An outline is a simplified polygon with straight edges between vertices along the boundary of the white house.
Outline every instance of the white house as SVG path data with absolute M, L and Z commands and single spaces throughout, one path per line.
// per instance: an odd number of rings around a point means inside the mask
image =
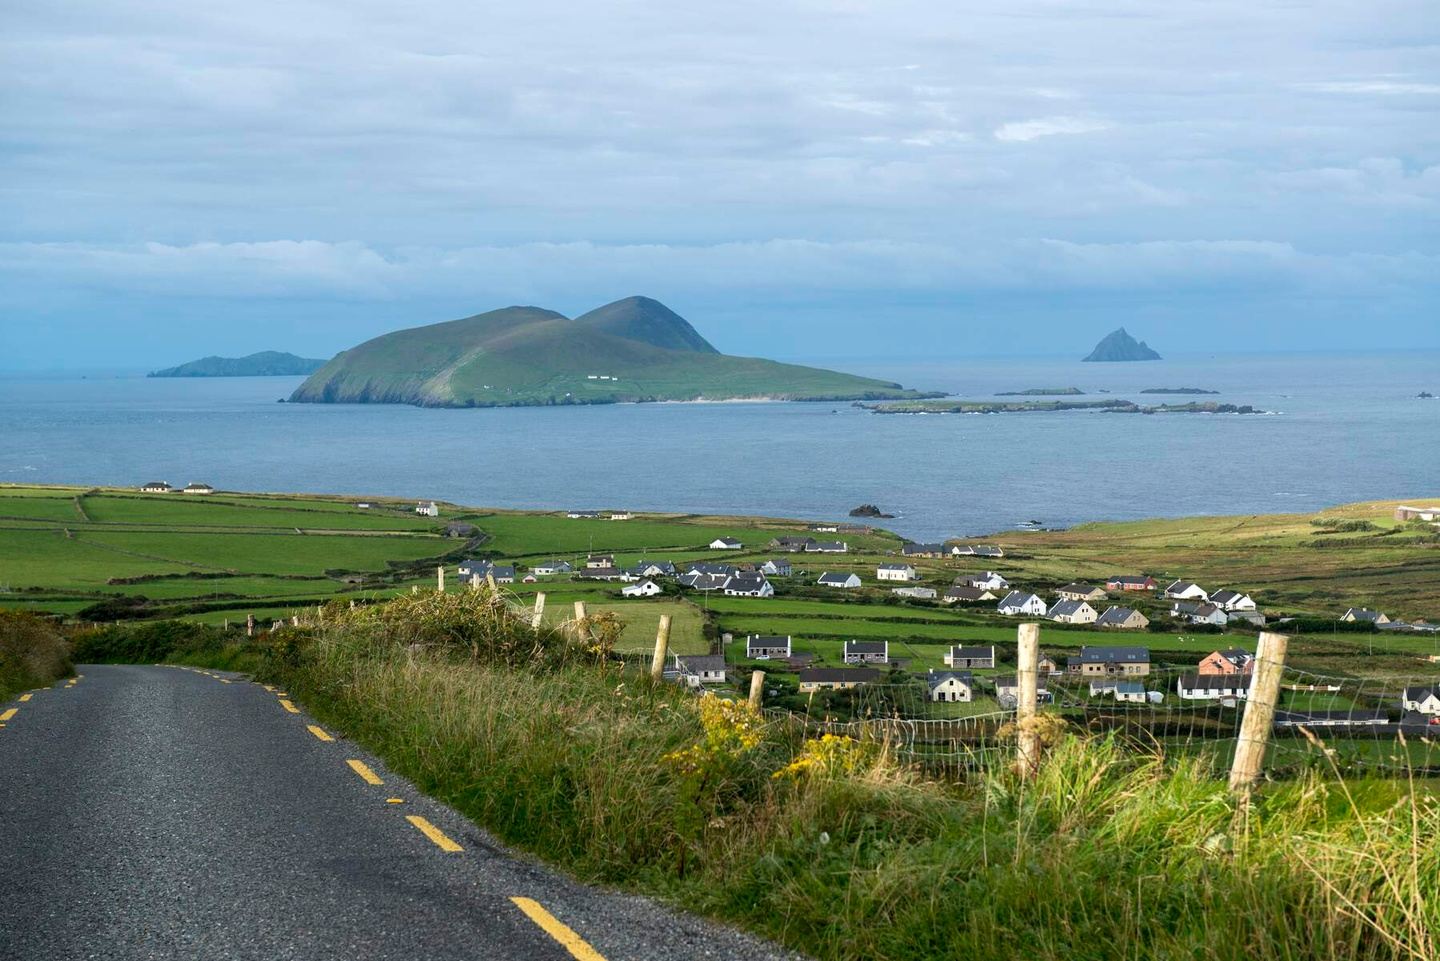
M 566 517 L 570 519 L 599 519 L 599 513 L 595 511 L 572 510 L 566 513 Z
M 636 583 L 630 584 L 621 589 L 621 595 L 627 597 L 652 597 L 663 593 L 663 589 L 652 580 L 645 579 Z
M 535 575 L 546 576 L 573 572 L 573 567 L 569 562 L 558 559 L 552 559 L 532 565 L 531 570 Z
M 774 596 L 774 588 L 762 574 L 754 572 L 742 572 L 729 577 L 725 582 L 722 588 L 724 595 L 762 598 Z
M 933 670 L 926 676 L 930 700 L 936 702 L 971 702 L 973 698 L 973 676 L 967 672 L 945 671 L 937 672 Z
M 1011 591 L 998 605 L 997 610 L 1002 614 L 1009 616 L 1023 615 L 1028 616 L 1046 616 L 1047 606 L 1044 600 L 1033 594 L 1017 591 Z
M 172 487 L 167 482 L 161 481 L 153 481 L 145 484 L 138 489 L 142 492 L 149 493 L 168 493 L 172 491 Z
M 726 679 L 726 663 L 723 655 L 677 655 L 675 659 L 675 667 L 681 681 L 691 688 L 698 688 L 704 685 L 724 683 Z
M 855 589 L 862 587 L 862 582 L 859 576 L 853 573 L 840 573 L 824 572 L 817 581 L 817 585 L 843 589 Z
M 917 570 L 909 564 L 897 563 L 885 563 L 878 566 L 876 575 L 878 580 L 884 581 L 909 582 L 917 579 Z
M 963 575 L 957 578 L 954 582 L 956 586 L 966 586 L 979 588 L 992 591 L 1008 589 L 1010 585 L 1007 579 L 996 572 L 986 571 L 980 574 L 968 575 Z
M 1177 695 L 1182 700 L 1200 700 L 1232 702 L 1248 698 L 1251 683 L 1253 675 L 1246 673 L 1233 674 L 1207 674 L 1183 675 L 1177 682 Z
M 1390 618 L 1383 613 L 1365 608 L 1355 608 L 1351 607 L 1339 619 L 1345 622 L 1367 622 L 1379 625 L 1390 623 Z
M 770 636 L 757 634 L 747 636 L 746 643 L 746 654 L 747 658 L 758 660 L 767 660 L 773 657 L 781 657 L 788 658 L 791 654 L 791 636 Z
M 1143 683 L 1135 681 L 1116 681 L 1112 689 L 1113 698 L 1117 701 L 1124 702 L 1145 703 L 1147 699 L 1147 693 Z
M 778 576 L 787 577 L 791 575 L 793 568 L 789 560 L 782 558 L 774 558 L 764 562 L 760 567 L 760 571 L 768 576 Z
M 1081 600 L 1062 600 L 1055 603 L 1049 610 L 1049 618 L 1059 623 L 1082 624 L 1092 624 L 1098 619 L 1098 614 L 1088 602 Z
M 1257 611 L 1257 603 L 1247 594 L 1228 589 L 1221 589 L 1210 594 L 1208 601 L 1227 612 L 1242 611 Z
M 708 547 L 713 550 L 737 550 L 743 547 L 741 542 L 732 538 L 722 537 L 711 541 Z
M 848 543 L 843 541 L 819 541 L 809 540 L 804 547 L 804 551 L 808 553 L 848 553 Z
M 182 489 L 182 493 L 189 494 L 207 495 L 215 493 L 215 488 L 209 484 L 203 483 L 191 483 Z
M 1193 582 L 1178 580 L 1166 587 L 1164 595 L 1167 599 L 1178 600 L 1189 600 L 1208 601 L 1208 593 Z
M 633 519 L 634 515 L 629 511 L 623 510 L 621 511 L 613 511 L 608 515 L 608 519 L 612 521 L 627 521 Z
M 1440 684 L 1431 686 L 1407 687 L 1403 690 L 1402 701 L 1402 706 L 1404 710 L 1417 712 L 1430 715 L 1440 715 Z
M 870 641 L 848 640 L 843 644 L 842 658 L 845 663 L 888 663 L 888 641 Z

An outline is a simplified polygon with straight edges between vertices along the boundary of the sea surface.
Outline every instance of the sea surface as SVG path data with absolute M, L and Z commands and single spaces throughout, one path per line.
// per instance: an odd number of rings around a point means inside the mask
M 1440 352 L 1346 355 L 1193 356 L 1151 363 L 1087 364 L 1066 360 L 989 360 L 908 365 L 855 363 L 844 368 L 981 400 L 1001 391 L 1075 386 L 1090 394 L 1156 403 L 1207 400 L 1260 407 L 1266 415 L 1136 415 L 1088 412 L 882 416 L 841 404 L 723 403 L 447 410 L 398 406 L 281 404 L 302 378 L 148 379 L 138 375 L 0 377 L 0 482 L 129 485 L 154 480 L 209 483 L 223 489 L 405 496 L 507 508 L 657 510 L 835 519 L 864 502 L 898 515 L 886 525 L 917 540 L 1007 530 L 1031 519 L 1051 528 L 1100 519 L 1314 510 L 1363 499 L 1440 497 L 1440 400 L 1417 399 L 1423 389 L 1440 396 Z M 1200 387 L 1221 392 L 1209 398 L 1143 396 L 1145 387 Z

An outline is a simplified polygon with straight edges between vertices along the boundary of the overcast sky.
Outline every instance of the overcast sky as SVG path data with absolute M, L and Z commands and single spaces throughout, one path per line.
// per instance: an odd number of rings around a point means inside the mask
M 1440 17 L 1432 1 L 1099 0 L 606 2 L 395 2 L 6 0 L 0 37 L 0 369 L 166 365 L 204 354 L 276 349 L 324 357 L 377 333 L 525 302 L 573 313 L 637 292 L 665 300 L 726 352 L 810 359 L 1082 352 L 1120 323 L 1163 351 L 1440 347 Z

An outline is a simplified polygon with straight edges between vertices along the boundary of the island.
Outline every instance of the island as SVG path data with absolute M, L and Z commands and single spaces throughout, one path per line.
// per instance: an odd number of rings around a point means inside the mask
M 1179 388 L 1150 388 L 1139 391 L 1142 394 L 1169 395 L 1216 395 L 1220 393 L 1219 391 L 1190 387 L 1181 387 Z
M 940 400 L 925 399 L 887 403 L 867 403 L 857 402 L 852 406 L 882 414 L 985 414 L 1072 411 L 1092 411 L 1108 413 L 1166 414 L 1171 413 L 1244 414 L 1261 414 L 1269 412 L 1248 405 L 1221 404 L 1213 402 L 1191 402 L 1183 404 L 1142 405 L 1133 401 L 1118 399 L 1075 401 L 1024 401 L 994 402 L 945 399 Z
M 1090 354 L 1083 358 L 1083 362 L 1121 362 L 1161 360 L 1162 356 L 1143 341 L 1137 341 L 1122 327 L 1109 334 L 1100 341 Z
M 1083 391 L 1075 387 L 1065 387 L 1063 388 L 1032 388 L 1020 391 L 998 392 L 995 396 L 1073 396 L 1083 395 Z
M 324 360 L 303 358 L 291 353 L 272 351 L 263 351 L 237 358 L 210 356 L 173 367 L 151 372 L 147 376 L 153 378 L 248 377 L 271 376 L 300 376 L 312 374 L 326 363 Z
M 775 361 L 722 354 L 683 318 L 656 300 L 635 295 L 573 318 L 536 306 L 512 306 L 458 320 L 391 332 L 342 352 L 309 377 L 289 399 L 301 403 L 387 403 L 434 407 L 548 406 L 632 402 L 759 400 L 818 401 L 917 399 L 944 395 L 910 390 L 892 382 Z

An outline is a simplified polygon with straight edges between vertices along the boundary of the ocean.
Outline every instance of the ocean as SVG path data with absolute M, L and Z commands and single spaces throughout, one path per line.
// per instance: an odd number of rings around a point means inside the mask
M 1440 352 L 1345 355 L 1198 355 L 1151 363 L 1092 364 L 1056 359 L 847 365 L 843 368 L 980 400 L 1002 391 L 1075 386 L 1091 395 L 1151 402 L 1206 400 L 1262 407 L 1264 415 L 1134 415 L 1091 412 L 882 416 L 841 403 L 720 403 L 446 410 L 394 406 L 281 404 L 302 378 L 147 379 L 142 376 L 9 376 L 0 378 L 0 482 L 129 485 L 155 480 L 210 483 L 222 489 L 404 496 L 505 508 L 646 510 L 841 519 L 856 505 L 870 502 L 897 516 L 885 525 L 917 540 L 1008 530 L 1031 520 L 1055 528 L 1091 520 L 1311 510 L 1355 500 L 1440 497 L 1440 400 L 1418 399 L 1422 390 L 1440 395 Z M 1213 397 L 1162 397 L 1137 393 L 1146 387 L 1198 387 L 1221 392 Z

